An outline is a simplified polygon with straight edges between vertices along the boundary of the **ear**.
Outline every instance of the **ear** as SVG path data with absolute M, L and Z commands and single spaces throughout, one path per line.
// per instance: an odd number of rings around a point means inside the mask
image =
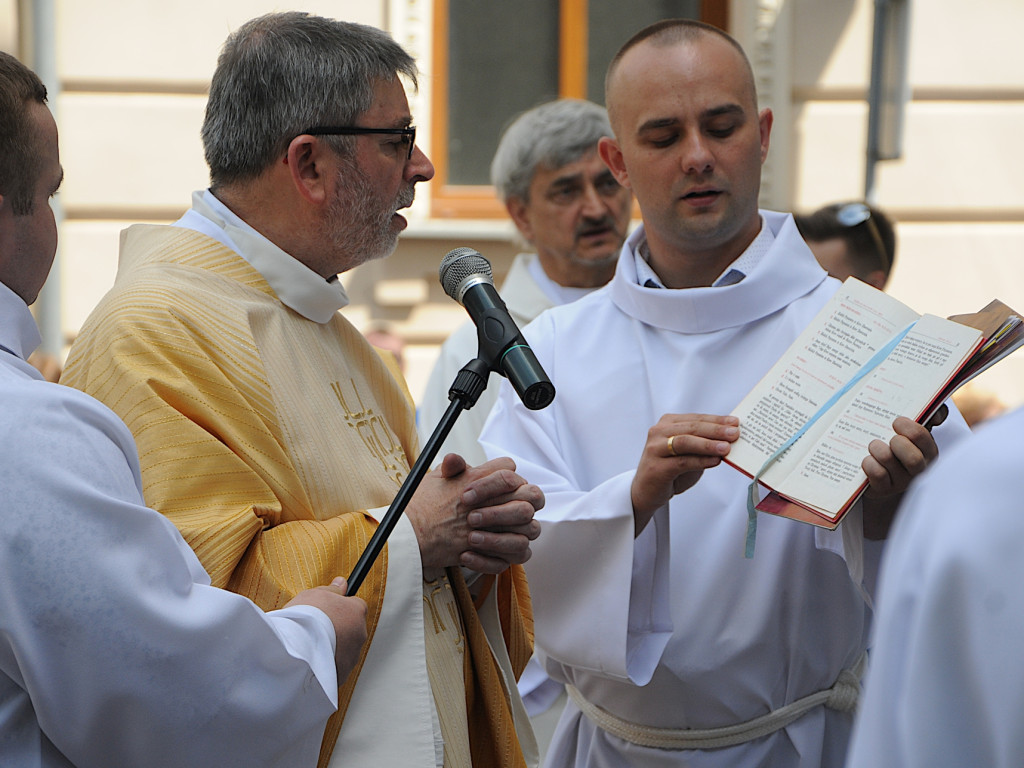
M 622 152 L 616 140 L 610 137 L 602 137 L 599 141 L 597 146 L 599 155 L 610 170 L 618 183 L 622 186 L 631 189 L 627 170 L 625 166 Z
M 510 217 L 525 240 L 531 243 L 533 242 L 532 225 L 529 217 L 528 206 L 523 200 L 517 197 L 511 197 L 506 200 L 506 208 Z
M 293 186 L 302 198 L 313 204 L 321 204 L 328 199 L 327 181 L 328 177 L 328 169 L 333 167 L 328 158 L 329 149 L 314 136 L 304 134 L 296 137 L 289 143 L 283 163 L 287 166 Z
M 767 158 L 770 141 L 770 135 L 773 122 L 773 114 L 770 108 L 766 108 L 759 114 L 759 123 L 761 154 L 761 163 L 763 164 Z

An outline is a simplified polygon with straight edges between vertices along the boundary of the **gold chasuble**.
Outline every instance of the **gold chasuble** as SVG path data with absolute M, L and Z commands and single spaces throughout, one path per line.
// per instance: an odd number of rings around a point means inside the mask
M 138 445 L 146 503 L 174 521 L 217 585 L 244 594 L 265 610 L 279 608 L 300 591 L 349 574 L 377 525 L 369 511 L 389 506 L 418 450 L 411 399 L 404 385 L 354 327 L 338 313 L 325 325 L 310 321 L 281 304 L 263 277 L 240 256 L 207 236 L 181 227 L 137 225 L 123 232 L 116 284 L 90 316 L 72 350 L 61 381 L 91 394 L 115 411 L 128 424 Z M 514 724 L 522 705 L 508 692 L 530 657 L 533 631 L 525 578 L 518 565 L 496 578 L 480 576 L 471 594 L 458 567 L 431 576 L 416 604 L 443 586 L 458 621 L 446 624 L 458 642 L 424 643 L 422 621 L 418 629 L 432 678 L 450 669 L 463 670 L 466 721 L 445 711 L 434 685 L 442 734 L 468 722 L 468 748 L 475 768 L 525 766 Z M 357 593 L 368 603 L 368 641 L 357 669 L 341 684 L 339 710 L 328 722 L 319 766 L 327 766 L 356 688 L 380 685 L 366 659 L 387 606 L 388 559 L 394 549 L 389 543 Z M 381 693 L 394 700 L 410 694 L 399 685 Z M 432 607 L 423 607 L 427 632 L 434 632 Z M 371 715 L 387 720 L 388 710 Z

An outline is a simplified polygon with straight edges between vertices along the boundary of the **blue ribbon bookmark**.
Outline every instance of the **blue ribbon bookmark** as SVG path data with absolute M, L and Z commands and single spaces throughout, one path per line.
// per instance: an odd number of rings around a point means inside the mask
M 917 322 L 915 320 L 897 334 L 875 353 L 843 387 L 836 391 L 802 427 L 768 458 L 749 484 L 747 505 L 748 517 L 744 556 L 747 560 L 752 558 L 754 553 L 757 527 L 756 508 L 758 501 L 757 485 L 760 478 L 771 465 L 803 435 L 813 424 L 866 375 L 876 368 L 882 361 L 886 359 Z

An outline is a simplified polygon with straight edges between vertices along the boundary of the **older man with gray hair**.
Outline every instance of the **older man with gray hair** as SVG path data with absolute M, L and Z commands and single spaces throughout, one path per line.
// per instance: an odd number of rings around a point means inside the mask
M 124 419 L 137 438 L 147 502 L 174 521 L 218 585 L 247 595 L 263 608 L 276 608 L 296 592 L 350 573 L 417 456 L 414 409 L 400 376 L 338 311 L 348 300 L 337 274 L 393 252 L 417 184 L 433 177 L 433 165 L 417 145 L 405 88 L 416 83 L 415 61 L 381 29 L 298 13 L 280 13 L 255 18 L 230 35 L 214 72 L 202 133 L 212 186 L 193 195 L 191 209 L 173 226 L 139 225 L 124 231 L 116 283 L 83 327 L 69 358 L 64 380 L 104 401 Z M 472 468 L 453 455 L 420 482 L 359 593 L 368 605 L 370 643 L 338 692 L 339 708 L 325 729 L 319 766 L 415 766 L 419 768 L 524 768 L 534 762 L 531 734 L 513 682 L 530 657 L 529 608 L 521 567 L 540 528 L 531 518 L 544 499 L 504 458 Z
M 491 164 L 491 180 L 529 251 L 517 255 L 499 292 L 518 326 L 522 328 L 547 308 L 570 302 L 607 283 L 614 272 L 618 252 L 628 232 L 633 194 L 619 184 L 596 152 L 598 140 L 612 134 L 605 108 L 580 99 L 557 99 L 528 110 L 514 119 L 504 132 Z M 446 340 L 431 374 L 419 408 L 418 422 L 422 442 L 430 435 L 448 406 L 448 391 L 459 370 L 477 354 L 476 327 L 468 320 Z M 437 455 L 458 452 L 470 463 L 487 460 L 476 440 L 497 394 L 498 382 L 493 379 L 472 410 L 462 413 Z

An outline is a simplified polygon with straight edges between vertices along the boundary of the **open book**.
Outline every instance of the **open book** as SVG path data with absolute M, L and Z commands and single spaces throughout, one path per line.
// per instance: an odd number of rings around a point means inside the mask
M 755 509 L 834 529 L 868 485 L 861 464 L 873 439 L 889 441 L 895 434 L 891 426 L 896 417 L 905 415 L 923 424 L 956 389 L 1024 343 L 1024 328 L 1018 315 L 996 300 L 977 313 L 945 319 L 930 315 L 921 316 L 891 296 L 851 277 L 733 413 L 740 418 L 740 435 L 725 461 L 756 480 L 769 491 Z

